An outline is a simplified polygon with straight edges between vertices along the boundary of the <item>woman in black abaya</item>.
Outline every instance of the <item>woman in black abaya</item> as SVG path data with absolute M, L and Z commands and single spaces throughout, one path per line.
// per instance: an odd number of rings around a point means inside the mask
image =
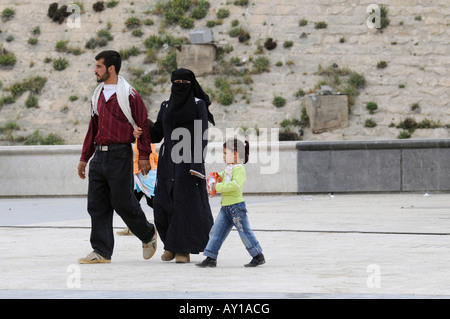
M 203 139 L 204 134 L 208 127 L 208 121 L 214 125 L 214 119 L 208 108 L 210 104 L 209 98 L 197 81 L 193 72 L 186 69 L 180 68 L 173 72 L 171 80 L 172 84 L 170 99 L 162 103 L 156 121 L 150 130 L 152 143 L 158 143 L 164 139 L 163 143 L 160 148 L 153 210 L 156 228 L 164 245 L 165 251 L 161 257 L 165 262 L 175 259 L 177 263 L 190 262 L 190 254 L 197 254 L 203 251 L 209 239 L 209 231 L 213 224 L 213 219 L 208 199 L 205 176 L 204 151 L 207 146 L 207 137 Z

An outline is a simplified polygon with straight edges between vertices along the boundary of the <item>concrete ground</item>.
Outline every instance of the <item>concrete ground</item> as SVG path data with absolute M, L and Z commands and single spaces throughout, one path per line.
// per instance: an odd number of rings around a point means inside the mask
M 89 241 L 90 220 L 86 211 L 86 198 L 0 198 L 0 298 L 50 298 L 79 299 L 100 298 L 219 299 L 250 298 L 254 299 L 383 298 L 446 298 L 450 297 L 450 194 L 403 193 L 399 194 L 340 194 L 276 196 L 246 196 L 250 223 L 264 251 L 267 263 L 257 268 L 243 267 L 250 259 L 236 231 L 232 231 L 222 247 L 216 268 L 201 269 L 193 265 L 203 259 L 203 255 L 191 255 L 191 264 L 181 264 L 160 261 L 163 246 L 160 240 L 156 255 L 146 262 L 142 257 L 140 241 L 134 236 L 116 236 L 114 255 L 111 264 L 79 265 L 76 260 L 92 251 Z M 218 197 L 210 199 L 214 216 L 219 212 L 220 202 Z M 153 219 L 152 209 L 142 199 L 141 204 L 149 219 Z M 117 214 L 113 225 L 119 230 L 125 225 Z

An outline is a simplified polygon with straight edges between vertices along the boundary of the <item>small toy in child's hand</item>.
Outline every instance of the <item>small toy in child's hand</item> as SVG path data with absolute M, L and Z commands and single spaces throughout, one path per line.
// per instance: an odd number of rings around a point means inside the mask
M 213 185 L 217 184 L 216 183 L 221 181 L 221 179 L 218 173 L 216 172 L 211 172 L 208 177 L 207 182 L 208 191 L 211 198 L 215 196 L 216 194 L 216 192 L 215 187 L 213 190 Z

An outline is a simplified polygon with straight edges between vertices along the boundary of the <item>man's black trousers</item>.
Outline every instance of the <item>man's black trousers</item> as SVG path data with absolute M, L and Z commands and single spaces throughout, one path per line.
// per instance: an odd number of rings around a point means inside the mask
M 144 243 L 150 242 L 154 234 L 155 230 L 154 225 L 148 222 L 144 212 L 134 194 L 133 159 L 132 149 L 130 144 L 118 144 L 109 147 L 109 151 L 104 151 L 96 150 L 95 154 L 89 165 L 88 207 L 88 211 L 91 217 L 91 235 L 90 239 L 93 251 L 110 260 L 113 253 L 114 244 L 113 221 L 113 212 L 115 211 L 121 217 L 132 233 Z

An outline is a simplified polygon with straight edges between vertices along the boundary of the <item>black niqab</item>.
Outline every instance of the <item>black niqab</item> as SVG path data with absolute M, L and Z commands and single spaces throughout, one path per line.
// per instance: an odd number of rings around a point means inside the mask
M 187 69 L 179 68 L 172 73 L 171 81 L 172 83 L 171 94 L 168 107 L 166 114 L 166 120 L 174 124 L 179 124 L 191 121 L 197 117 L 195 103 L 195 97 L 202 100 L 206 103 L 207 109 L 211 103 L 209 97 L 202 89 L 197 81 L 193 72 Z M 208 109 L 208 120 L 215 126 L 214 118 Z M 174 80 L 187 80 L 191 83 L 175 83 Z

